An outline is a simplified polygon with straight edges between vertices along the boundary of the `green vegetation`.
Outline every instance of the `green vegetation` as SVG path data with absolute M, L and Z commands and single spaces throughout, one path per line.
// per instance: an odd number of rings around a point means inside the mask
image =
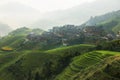
M 1 38 L 0 41 L 0 47 L 3 48 L 1 47 L 8 46 L 14 48 L 16 50 L 18 50 L 26 47 L 27 50 L 27 46 L 30 46 L 28 47 L 33 46 L 28 44 L 24 47 L 23 46 L 27 39 L 26 36 L 31 33 L 39 34 L 39 35 L 43 33 L 44 31 L 40 29 L 31 29 L 24 27 L 22 28 L 20 28 L 15 30 L 11 32 L 6 36 Z M 30 44 L 34 44 L 36 43 L 30 42 L 29 41 Z
M 13 78 L 8 80 L 17 80 L 15 79 L 19 80 L 28 78 L 32 77 L 34 80 L 37 73 L 38 74 L 39 72 L 39 77 L 44 80 L 46 79 L 50 79 L 52 80 L 53 77 L 55 77 L 55 75 L 59 74 L 64 68 L 65 67 L 69 64 L 71 59 L 75 56 L 80 55 L 82 53 L 90 51 L 94 49 L 94 46 L 92 45 L 76 45 L 74 46 L 61 48 L 50 50 L 43 52 L 37 51 L 27 52 L 29 51 L 20 52 L 19 56 L 17 58 L 17 55 L 14 59 L 10 59 L 9 62 L 7 60 L 0 69 L 1 69 L 0 72 L 0 79 L 5 80 L 9 79 L 7 78 Z M 11 53 L 11 55 L 15 54 L 13 53 L 15 52 Z M 6 58 L 1 58 L 1 60 L 4 59 Z M 30 75 L 31 73 L 31 77 Z
M 22 80 L 20 79 L 27 80 L 75 80 L 87 80 L 87 78 L 91 80 L 93 79 L 92 76 L 97 70 L 102 70 L 106 68 L 106 66 L 105 67 L 101 67 L 98 69 L 97 65 L 102 65 L 100 64 L 106 60 L 104 59 L 106 59 L 112 56 L 119 56 L 120 54 L 119 52 L 105 51 L 92 51 L 95 50 L 95 46 L 94 45 L 82 44 L 81 45 L 77 45 L 65 47 L 58 48 L 50 50 L 44 51 L 30 51 L 14 52 L 3 54 L 5 52 L 1 52 L 0 57 L 0 61 L 2 61 L 0 67 L 0 80 L 7 80 L 9 77 L 9 80 Z M 80 73 L 83 76 L 79 76 Z M 103 73 L 99 74 L 102 75 L 103 75 Z M 87 75 L 86 77 L 84 76 Z M 103 76 L 106 77 L 108 76 Z M 104 64 L 106 65 L 108 64 Z M 95 76 L 94 78 L 96 78 Z M 102 78 L 100 79 L 102 80 Z M 108 80 L 107 78 L 106 80 Z
M 120 18 L 118 17 L 114 18 L 113 18 L 109 20 L 107 20 L 101 23 L 99 23 L 99 25 L 104 27 L 105 30 L 110 32 L 111 31 L 112 31 L 116 33 L 119 31 L 120 27 Z
M 102 43 L 97 46 L 97 49 L 105 50 L 116 51 L 120 51 L 120 40 L 112 40 L 114 41 L 105 42 L 107 43 Z
M 11 32 L 6 36 L 0 38 L 0 80 L 120 80 L 120 39 L 119 41 L 120 36 L 120 32 L 118 32 L 120 27 L 119 24 L 120 22 L 119 11 L 117 12 L 112 12 L 112 13 L 96 17 L 91 19 L 88 23 L 93 23 L 92 26 L 87 26 L 82 28 L 79 26 L 70 25 L 66 25 L 61 27 L 55 27 L 49 31 L 44 32 L 43 30 L 39 29 L 33 29 L 25 28 L 25 27 L 17 29 Z M 93 24 L 97 24 L 94 27 Z
M 85 24 L 89 23 L 90 25 L 95 26 L 102 26 L 103 29 L 107 32 L 112 32 L 117 33 L 120 29 L 120 10 L 119 10 L 117 11 L 116 11 L 109 13 L 99 16 L 96 16 L 87 21 Z M 88 24 L 88 26 L 89 26 L 89 25 Z
M 120 55 L 120 53 L 118 52 L 104 51 L 94 51 L 92 52 L 86 53 L 80 56 L 78 56 L 74 58 L 73 59 L 72 61 L 66 69 L 65 67 L 65 70 L 60 74 L 56 77 L 56 80 L 79 80 L 79 79 L 80 78 L 80 80 L 86 80 L 88 79 L 86 78 L 90 75 L 90 72 L 86 70 L 90 70 L 88 69 L 94 66 L 93 73 L 95 70 L 96 69 L 97 69 L 96 63 L 97 65 L 101 62 L 106 58 L 110 56 L 119 55 Z M 81 75 L 80 74 L 81 72 L 83 74 Z M 79 78 L 78 76 L 80 75 L 80 76 Z M 100 70 L 102 70 L 101 68 Z M 102 80 L 101 78 L 100 80 Z M 92 75 L 92 72 L 91 73 Z M 88 76 L 87 75 L 88 73 Z

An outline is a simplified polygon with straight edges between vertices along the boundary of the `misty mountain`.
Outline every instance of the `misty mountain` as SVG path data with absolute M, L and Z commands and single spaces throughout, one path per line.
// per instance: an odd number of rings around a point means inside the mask
M 103 14 L 109 12 L 113 11 L 118 10 L 120 9 L 119 3 L 120 1 L 118 0 L 98 0 L 92 3 L 86 3 L 82 5 L 79 5 L 69 9 L 64 10 L 60 10 L 51 12 L 44 14 L 42 18 L 41 18 L 31 26 L 35 25 L 34 26 L 44 29 L 42 28 L 46 29 L 53 28 L 51 27 L 60 25 L 69 24 L 74 24 L 79 25 L 83 23 L 88 20 L 91 16 L 95 16 Z
M 0 17 L 0 21 L 4 22 L 8 24 L 12 27 L 14 28 L 19 27 L 20 27 L 30 24 L 32 21 L 32 23 L 37 20 L 40 14 L 41 13 L 37 10 L 31 7 L 18 2 L 10 2 L 6 3 L 0 6 L 0 15 L 1 13 Z
M 5 35 L 13 29 L 9 28 L 11 27 L 6 24 L 4 24 L 0 22 L 0 36 L 1 36 Z
M 24 38 L 23 42 L 22 42 L 23 44 L 25 40 L 29 42 L 25 44 L 24 43 L 25 47 L 29 45 L 29 46 L 34 44 L 30 44 L 34 42 L 35 47 L 41 46 L 41 50 L 43 48 L 47 49 L 50 47 L 47 47 L 48 45 L 54 47 L 63 45 L 69 45 L 85 43 L 96 43 L 100 41 L 109 40 L 118 39 L 120 34 L 118 32 L 120 29 L 120 10 L 116 11 L 115 11 L 108 13 L 107 13 L 103 15 L 92 17 L 86 22 L 82 25 L 78 26 L 74 25 L 70 25 L 58 26 L 54 27 L 48 31 L 44 31 L 40 29 L 31 29 L 23 27 L 13 31 L 10 33 L 8 34 L 12 36 L 17 36 L 22 35 L 22 39 Z M 7 38 L 3 40 L 3 41 L 10 42 L 5 40 L 13 39 L 13 37 L 7 37 Z M 34 46 L 33 47 L 29 47 L 29 49 L 32 49 Z M 16 38 L 17 41 L 20 38 Z M 41 34 L 39 35 L 38 35 L 39 32 Z M 18 45 L 20 43 L 18 42 L 17 42 Z M 9 45 L 12 43 L 7 44 Z M 35 33 L 36 33 L 38 34 L 36 35 Z M 1 43 L 5 44 L 3 42 Z M 13 45 L 16 45 L 16 42 L 15 44 Z M 38 44 L 39 42 L 39 46 Z
M 108 13 L 104 14 L 104 15 L 92 17 L 86 22 L 86 25 L 90 25 L 88 26 L 92 25 L 92 26 L 96 24 L 96 25 L 104 22 L 111 19 L 116 18 L 120 18 L 120 10 L 116 11 L 115 11 Z
M 115 11 L 108 13 L 104 14 L 104 15 L 92 17 L 85 23 L 81 26 L 101 26 L 107 31 L 112 31 L 116 33 L 120 30 L 120 10 L 116 11 Z

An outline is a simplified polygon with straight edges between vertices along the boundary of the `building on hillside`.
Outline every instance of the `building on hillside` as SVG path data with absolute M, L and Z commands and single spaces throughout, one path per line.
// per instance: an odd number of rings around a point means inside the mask
M 116 34 L 117 39 L 120 39 L 120 31 L 118 31 L 117 36 Z
M 68 44 L 67 39 L 63 38 L 65 39 L 62 39 L 62 42 L 63 46 L 68 46 Z

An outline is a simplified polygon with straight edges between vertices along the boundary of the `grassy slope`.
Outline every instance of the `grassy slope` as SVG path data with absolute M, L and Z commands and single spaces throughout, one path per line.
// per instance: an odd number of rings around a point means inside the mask
M 113 18 L 110 19 L 97 24 L 98 25 L 102 25 L 105 30 L 108 31 L 112 31 L 116 33 L 119 31 L 120 27 L 120 18 L 115 18 L 117 17 Z
M 16 53 L 16 52 L 7 53 L 6 51 L 6 55 L 4 52 L 0 52 L 0 62 L 1 60 L 0 69 L 0 80 L 40 80 L 37 78 L 40 78 L 42 80 L 82 80 L 97 80 L 97 77 L 95 76 L 100 76 L 101 79 L 99 79 L 100 80 L 110 80 L 114 78 L 115 80 L 119 80 L 119 75 L 117 76 L 115 75 L 120 73 L 116 70 L 116 67 L 119 71 L 120 61 L 120 60 L 116 62 L 116 60 L 119 58 L 120 58 L 120 52 L 104 51 L 93 51 L 95 46 L 93 45 L 81 44 L 83 45 L 78 45 L 66 47 L 58 48 L 46 51 L 25 51 Z M 109 71 L 111 71 L 111 72 L 105 71 L 108 70 L 107 65 L 110 64 L 110 66 Z M 116 73 L 113 75 L 112 73 L 114 69 L 115 70 L 114 73 Z M 113 66 L 113 62 L 115 65 L 116 66 Z M 114 58 L 110 57 L 113 56 Z M 118 63 L 116 64 L 114 63 Z M 116 58 L 117 56 L 117 59 Z
M 23 46 L 21 46 L 24 42 L 26 40 L 26 36 L 32 32 L 36 33 L 34 34 L 39 34 L 39 35 L 43 33 L 44 31 L 40 29 L 31 29 L 23 27 L 24 28 L 20 28 L 15 30 L 11 32 L 6 36 L 1 38 L 0 41 L 0 48 L 6 46 L 8 46 L 14 48 L 14 50 L 17 49 L 21 48 Z M 27 46 L 34 46 L 31 44 L 29 45 Z
M 94 65 L 98 64 L 103 61 L 104 63 L 104 59 L 110 57 L 108 56 L 112 56 L 119 55 L 119 59 L 120 57 L 120 52 L 103 51 L 92 51 L 94 52 L 90 52 L 74 58 L 72 62 L 71 62 L 67 68 L 65 68 L 65 69 L 62 73 L 57 76 L 55 80 L 89 80 L 89 78 L 88 78 L 91 74 L 92 78 L 90 80 L 98 80 L 96 76 L 92 76 L 93 72 L 96 71 L 97 68 L 98 67 Z M 104 75 L 104 73 L 101 73 L 102 76 L 106 78 L 109 76 Z M 90 70 L 88 69 L 92 67 L 94 66 L 94 69 Z M 110 80 L 108 79 L 101 79 L 103 78 L 99 79 L 100 80 Z M 99 70 L 102 70 L 102 68 L 99 68 Z M 94 78 L 96 79 L 93 79 Z
M 26 80 L 30 78 L 34 80 L 35 80 L 35 79 L 38 73 L 39 75 L 38 77 L 42 79 L 42 80 L 49 79 L 53 80 L 54 76 L 55 75 L 59 74 L 70 62 L 71 59 L 75 56 L 77 56 L 85 52 L 87 52 L 93 50 L 94 46 L 92 45 L 76 45 L 74 46 L 73 46 L 61 48 L 50 50 L 44 52 L 36 51 L 24 52 L 20 52 L 20 55 L 18 56 L 13 57 L 15 58 L 8 60 L 10 61 L 7 61 L 3 64 L 1 65 L 0 70 L 1 68 L 0 73 L 0 80 L 8 80 L 9 77 L 9 80 Z M 4 57 L 0 59 L 2 60 L 1 61 L 5 59 Z M 5 57 L 7 56 L 5 55 L 4 55 Z M 15 53 L 11 54 L 12 55 Z
M 0 39 L 0 47 L 8 46 L 15 47 L 13 48 L 18 47 L 19 47 L 22 42 L 23 44 L 23 42 L 25 38 L 26 37 L 21 35 L 19 36 L 8 36 L 4 37 L 1 41 Z M 18 43 L 19 43 L 19 44 L 18 45 Z

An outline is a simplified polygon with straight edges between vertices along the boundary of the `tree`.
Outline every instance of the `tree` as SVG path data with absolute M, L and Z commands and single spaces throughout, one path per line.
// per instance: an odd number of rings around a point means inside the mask
M 35 80 L 40 80 L 40 77 L 38 72 L 36 72 L 35 76 Z

